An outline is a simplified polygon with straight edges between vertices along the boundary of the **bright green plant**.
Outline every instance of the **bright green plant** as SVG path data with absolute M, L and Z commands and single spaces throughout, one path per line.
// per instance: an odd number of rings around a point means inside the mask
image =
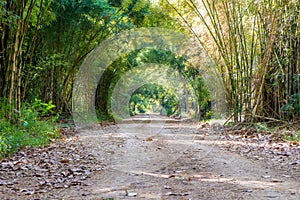
M 55 105 L 52 104 L 52 100 L 47 103 L 45 103 L 38 99 L 35 99 L 33 103 L 29 104 L 26 104 L 26 105 L 22 107 L 21 114 L 21 123 L 26 127 L 31 126 L 36 123 L 36 121 L 42 120 L 50 122 L 55 122 L 59 116 L 59 115 L 54 112 Z
M 54 139 L 59 139 L 59 134 L 56 129 L 55 125 L 54 120 L 57 116 L 53 117 L 53 112 L 52 110 L 54 107 L 51 102 L 47 103 L 43 103 L 39 100 L 35 100 L 31 105 L 27 104 L 22 107 L 21 111 L 17 111 L 13 114 L 19 118 L 16 122 L 8 121 L 3 113 L 0 113 L 0 158 L 4 157 L 17 151 L 22 148 L 27 147 L 41 146 L 45 145 Z M 9 107 L 6 100 L 1 102 L 2 108 Z

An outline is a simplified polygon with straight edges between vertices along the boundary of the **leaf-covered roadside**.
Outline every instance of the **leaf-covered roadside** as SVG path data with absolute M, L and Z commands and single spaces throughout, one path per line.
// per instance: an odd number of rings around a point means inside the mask
M 84 146 L 80 143 L 76 137 L 70 137 L 42 148 L 34 147 L 36 148 L 26 148 L 9 158 L 3 159 L 0 166 L 0 196 L 2 194 L 18 196 L 23 198 L 29 194 L 32 199 L 36 195 L 40 196 L 44 193 L 46 193 L 55 189 L 62 189 L 70 187 L 79 188 L 86 183 L 83 182 L 96 170 L 102 170 L 103 165 L 101 163 L 97 163 L 94 157 L 90 154 L 86 152 Z M 68 129 L 69 132 L 75 132 L 71 129 Z M 53 197 L 46 197 L 52 199 Z
M 284 173 L 283 176 L 292 178 L 300 180 L 300 143 L 296 141 L 291 141 L 286 138 L 293 138 L 297 137 L 297 131 L 293 131 L 282 129 L 272 132 L 268 130 L 262 130 L 257 128 L 235 127 L 228 127 L 230 128 L 225 128 L 218 144 L 225 150 L 236 153 L 244 157 L 250 158 L 252 160 L 257 160 L 261 161 L 265 163 L 266 168 L 272 169 L 279 170 Z

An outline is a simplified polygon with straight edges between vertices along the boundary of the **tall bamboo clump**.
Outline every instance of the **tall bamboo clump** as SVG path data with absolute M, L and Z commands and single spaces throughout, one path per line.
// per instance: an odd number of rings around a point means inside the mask
M 19 115 L 21 115 L 21 107 L 22 85 L 21 87 L 23 68 L 25 65 L 25 61 L 32 60 L 34 46 L 35 48 L 37 31 L 41 20 L 43 0 L 38 1 L 36 0 L 12 0 L 10 1 L 1 1 L 0 4 L 0 97 L 8 100 L 8 102 L 11 107 L 6 117 L 11 121 L 11 114 L 14 112 L 13 107 L 19 110 Z M 36 17 L 35 30 L 30 30 L 31 19 L 35 11 Z M 34 32 L 32 39 L 28 43 L 27 38 L 30 31 Z
M 23 51 L 23 44 L 24 38 L 22 38 L 23 31 L 24 29 L 23 24 L 20 18 L 18 18 L 24 11 L 24 6 L 22 6 L 21 2 L 1 2 L 1 17 L 0 26 L 1 30 L 0 49 L 0 70 L 1 74 L 0 85 L 0 97 L 6 97 L 10 105 L 17 99 L 17 90 L 18 74 L 20 74 L 20 70 L 21 59 Z
M 285 0 L 287 1 L 271 1 L 265 5 L 269 6 L 265 10 L 259 21 L 260 23 L 259 32 L 261 44 L 261 57 L 269 58 L 266 61 L 262 62 L 262 69 L 265 69 L 266 73 L 260 73 L 261 91 L 256 91 L 256 96 L 257 104 L 259 109 L 254 108 L 255 114 L 265 118 L 269 118 L 292 121 L 295 121 L 300 118 L 300 34 L 300 0 L 291 1 Z M 268 32 L 270 26 L 273 30 L 272 32 Z M 268 52 L 266 57 L 263 52 Z M 268 15 L 269 17 L 264 17 L 264 15 Z M 272 11 L 267 11 L 267 9 Z
M 299 87 L 300 76 L 299 67 L 300 57 L 299 53 L 300 45 L 300 16 L 300 1 L 284 1 L 273 0 L 251 1 L 233 0 L 229 1 L 225 0 L 203 0 L 197 1 L 189 0 L 183 2 L 188 5 L 194 14 L 195 18 L 200 19 L 201 25 L 204 26 L 211 40 L 203 39 L 203 35 L 200 35 L 193 29 L 191 24 L 188 25 L 193 33 L 208 52 L 213 60 L 222 78 L 227 95 L 227 103 L 229 115 L 234 117 L 234 121 L 238 121 L 245 120 L 251 122 L 265 120 L 279 121 L 286 120 L 295 120 L 300 117 L 300 92 Z M 178 9 L 175 10 L 181 17 L 185 23 L 189 23 L 184 18 L 184 14 Z M 214 43 L 212 48 L 209 43 Z
M 252 108 L 253 102 L 253 80 L 255 68 L 258 43 L 256 35 L 256 16 L 251 16 L 248 11 L 245 10 L 245 3 L 240 3 L 236 0 L 229 1 L 223 0 L 217 2 L 208 0 L 202 0 L 200 4 L 196 4 L 193 0 L 189 0 L 188 4 L 195 14 L 204 25 L 212 39 L 210 42 L 214 43 L 214 47 L 205 47 L 209 45 L 206 41 L 201 44 L 206 48 L 214 62 L 222 78 L 226 91 L 228 112 L 230 116 L 233 116 L 235 121 L 241 121 L 244 113 L 249 113 Z M 201 37 L 197 37 L 201 40 Z

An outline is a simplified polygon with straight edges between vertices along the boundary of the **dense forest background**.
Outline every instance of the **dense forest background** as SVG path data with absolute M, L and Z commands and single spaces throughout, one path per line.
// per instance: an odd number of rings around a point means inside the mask
M 42 0 L 1 0 L 0 5 L 1 10 L 0 15 L 0 78 L 1 120 L 18 124 L 24 115 L 23 108 L 33 107 L 45 113 L 49 111 L 61 114 L 72 112 L 72 86 L 76 73 L 85 57 L 99 44 L 106 39 L 124 30 L 143 27 L 156 27 L 167 28 L 186 33 L 195 38 L 211 59 L 210 67 L 217 69 L 223 83 L 226 94 L 227 116 L 237 122 L 243 120 L 249 122 L 268 121 L 279 122 L 298 121 L 300 116 L 300 2 L 296 0 L 264 0 L 256 1 L 248 0 L 244 1 L 236 0 L 227 1 L 201 0 L 197 1 L 193 0 L 176 1 L 164 0 L 153 1 L 149 0 Z M 106 101 L 109 97 L 109 88 L 121 74 L 135 66 L 138 57 L 142 54 L 146 60 L 159 60 L 158 63 L 176 63 L 178 67 L 185 68 L 184 61 L 167 56 L 168 52 L 159 52 L 154 55 L 145 50 L 141 50 L 125 56 L 114 63 L 99 84 L 99 88 L 106 88 L 96 103 L 100 110 L 102 118 L 109 115 Z M 202 116 L 214 117 L 208 110 L 212 101 L 201 79 L 201 74 L 192 67 L 181 73 L 192 75 L 199 86 L 198 90 L 201 95 L 199 102 L 203 104 L 201 110 L 207 114 Z M 140 98 L 149 98 L 149 92 L 140 90 Z M 160 87 L 149 86 L 152 90 L 163 91 Z M 175 110 L 171 105 L 168 114 L 174 114 Z M 176 100 L 168 102 L 176 106 Z M 173 95 L 166 92 L 162 96 Z M 132 102 L 138 96 L 136 92 Z

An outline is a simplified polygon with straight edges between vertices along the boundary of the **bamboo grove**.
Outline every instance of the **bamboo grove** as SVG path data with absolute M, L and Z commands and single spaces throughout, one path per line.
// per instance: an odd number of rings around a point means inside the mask
M 219 72 L 225 87 L 229 114 L 237 121 L 245 120 L 249 122 L 260 121 L 294 121 L 300 118 L 300 22 L 300 1 L 270 0 L 255 1 L 223 0 L 218 1 L 210 0 L 205 0 L 195 1 L 189 0 L 180 2 L 177 7 L 169 2 L 169 6 L 175 9 L 180 18 L 187 26 L 200 43 L 208 52 Z M 198 19 L 198 23 L 192 23 L 186 20 L 187 16 L 191 18 Z M 185 11 L 179 8 L 185 6 Z
M 32 102 L 35 98 L 40 99 L 44 102 L 53 102 L 56 106 L 57 112 L 71 112 L 72 84 L 77 71 L 86 55 L 105 39 L 123 30 L 144 26 L 155 26 L 164 26 L 165 22 L 159 19 L 169 19 L 162 11 L 151 8 L 148 1 L 127 1 L 121 4 L 119 1 L 91 0 L 0 0 L 0 96 L 0 100 L 6 100 L 11 106 L 10 113 L 16 110 L 20 111 L 23 103 L 28 102 Z
M 156 1 L 140 0 L 111 1 L 93 0 L 0 0 L 0 97 L 9 101 L 13 109 L 21 110 L 22 103 L 38 98 L 55 104 L 57 111 L 70 113 L 72 93 L 72 84 L 77 71 L 81 63 L 89 52 L 103 40 L 123 30 L 139 27 L 157 27 L 172 28 L 182 32 L 188 30 L 208 54 L 213 63 L 210 67 L 215 67 L 219 73 L 225 89 L 228 112 L 226 117 L 231 117 L 236 121 L 246 120 L 247 122 L 266 121 L 296 121 L 300 119 L 300 0 L 181 0 L 177 1 L 165 0 Z

